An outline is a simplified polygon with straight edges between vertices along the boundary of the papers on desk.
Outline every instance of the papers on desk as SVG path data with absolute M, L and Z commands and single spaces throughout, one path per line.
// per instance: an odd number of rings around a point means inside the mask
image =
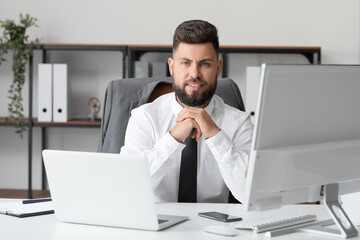
M 18 217 L 26 217 L 35 216 L 54 213 L 54 210 L 53 203 L 49 197 L 45 199 L 20 200 L 5 202 L 1 202 L 0 205 L 0 214 L 3 214 Z

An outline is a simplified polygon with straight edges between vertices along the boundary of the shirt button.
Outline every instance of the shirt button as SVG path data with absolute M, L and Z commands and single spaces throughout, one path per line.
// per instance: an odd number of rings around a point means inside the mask
M 218 148 L 220 145 L 220 143 L 215 143 L 215 144 Z

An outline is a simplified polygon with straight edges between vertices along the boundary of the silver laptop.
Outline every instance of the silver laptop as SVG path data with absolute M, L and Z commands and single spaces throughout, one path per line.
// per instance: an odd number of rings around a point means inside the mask
M 152 188 L 147 160 L 143 157 L 136 156 L 125 156 L 118 154 L 86 152 L 43 150 L 43 156 L 56 217 L 61 221 L 68 222 L 117 227 L 150 230 L 161 230 L 188 219 L 188 217 L 179 216 L 159 215 L 156 214 Z

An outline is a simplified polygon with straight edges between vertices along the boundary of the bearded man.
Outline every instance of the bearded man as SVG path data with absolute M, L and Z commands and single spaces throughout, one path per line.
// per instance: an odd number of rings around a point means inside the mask
M 191 20 L 182 23 L 176 28 L 173 39 L 173 57 L 168 60 L 170 74 L 172 75 L 174 92 L 159 97 L 153 102 L 132 110 L 125 136 L 125 144 L 121 149 L 121 154 L 145 156 L 148 161 L 155 201 L 160 202 L 228 202 L 229 190 L 240 203 L 243 199 L 253 127 L 248 114 L 225 104 L 221 98 L 214 94 L 217 86 L 217 78 L 221 71 L 223 63 L 219 56 L 219 41 L 216 27 L 206 21 L 198 20 Z

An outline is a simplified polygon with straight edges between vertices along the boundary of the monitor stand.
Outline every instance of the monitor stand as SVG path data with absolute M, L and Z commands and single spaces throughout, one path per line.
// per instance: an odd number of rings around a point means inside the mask
M 334 236 L 342 238 L 351 238 L 359 235 L 357 230 L 343 209 L 338 199 L 339 197 L 338 190 L 340 185 L 336 184 L 329 184 L 324 186 L 324 205 L 331 215 L 332 219 L 327 220 L 313 223 L 309 223 L 282 229 L 267 232 L 266 235 L 268 237 L 273 237 L 287 234 L 297 232 L 308 232 L 321 234 L 323 235 Z M 335 223 L 339 229 L 326 228 L 326 226 L 332 225 Z

